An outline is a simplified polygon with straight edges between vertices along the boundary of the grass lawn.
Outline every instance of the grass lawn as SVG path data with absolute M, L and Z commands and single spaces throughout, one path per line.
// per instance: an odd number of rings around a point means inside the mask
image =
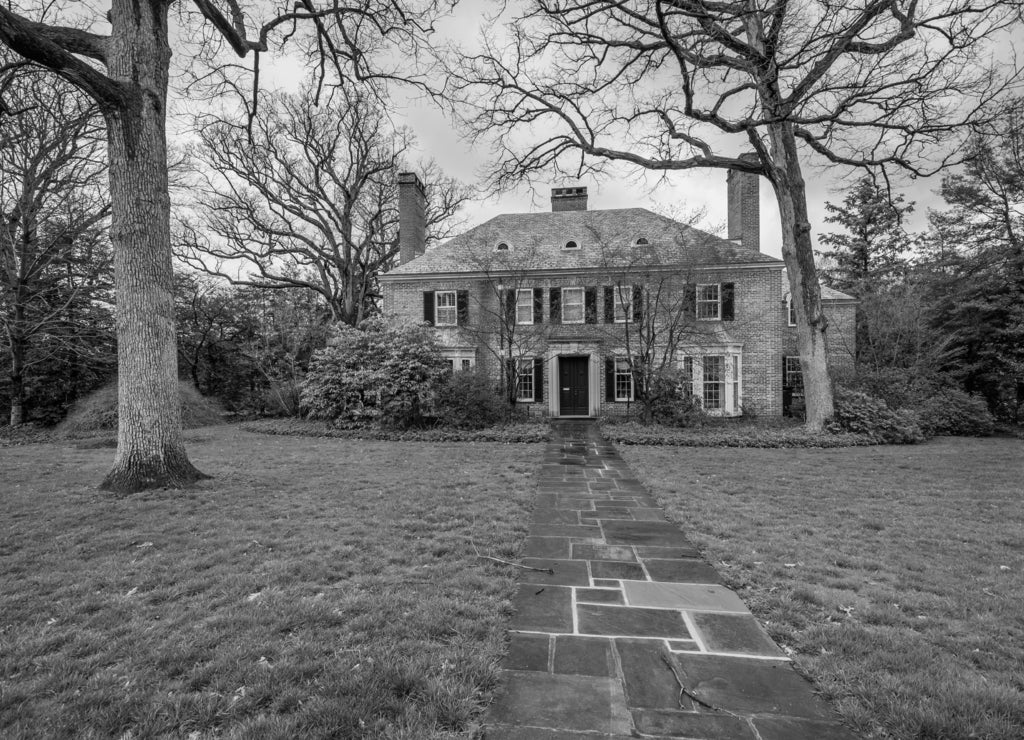
M 474 551 L 513 559 L 525 534 L 539 447 L 532 445 L 407 443 L 264 436 L 225 426 L 191 431 L 190 455 L 199 468 L 216 477 L 189 491 L 153 491 L 119 500 L 94 489 L 112 461 L 112 450 L 42 444 L 0 449 L 0 738 L 188 738 L 445 737 L 471 734 L 495 681 L 516 574 L 513 569 L 476 558 Z
M 1021 440 L 941 438 L 919 446 L 779 450 L 622 447 L 623 455 L 766 626 L 852 726 L 869 738 L 1021 739 L 1024 733 L 1024 444 Z

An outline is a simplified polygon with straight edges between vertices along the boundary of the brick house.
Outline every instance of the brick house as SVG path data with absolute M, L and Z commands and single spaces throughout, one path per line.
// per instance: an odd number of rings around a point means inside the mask
M 560 417 L 591 417 L 609 413 L 629 413 L 641 384 L 657 370 L 673 369 L 683 387 L 711 414 L 737 417 L 745 411 L 776 417 L 800 400 L 800 369 L 783 262 L 759 250 L 758 176 L 735 171 L 729 173 L 727 240 L 641 208 L 588 210 L 586 187 L 553 188 L 550 212 L 501 215 L 425 251 L 424 188 L 414 173 L 399 174 L 400 260 L 397 267 L 381 277 L 384 314 L 432 324 L 454 371 L 478 367 L 505 381 L 518 402 L 536 413 Z M 853 364 L 855 303 L 850 297 L 823 287 L 830 357 L 834 365 Z

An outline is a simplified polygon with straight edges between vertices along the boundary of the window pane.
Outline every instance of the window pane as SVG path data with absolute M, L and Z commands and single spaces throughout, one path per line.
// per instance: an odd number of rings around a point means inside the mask
M 469 359 L 462 359 L 461 364 L 462 370 L 468 370 L 472 368 L 472 361 Z
M 533 401 L 534 395 L 534 372 L 532 359 L 521 359 L 517 361 L 517 400 L 522 401 Z
M 782 385 L 796 389 L 802 389 L 802 371 L 799 356 L 789 356 L 785 358 L 785 371 Z
M 628 287 L 616 286 L 613 292 L 614 298 L 614 322 L 621 323 L 628 321 L 631 317 L 632 313 L 632 287 Z
M 681 389 L 684 395 L 688 398 L 692 396 L 693 392 L 693 357 L 685 356 L 682 360 L 682 370 Z
M 456 291 L 438 291 L 436 295 L 435 325 L 440 326 L 449 325 L 453 326 L 457 324 Z
M 517 324 L 532 324 L 534 320 L 533 317 L 533 291 L 530 289 L 521 289 L 517 291 L 516 320 Z
M 584 317 L 584 288 L 566 288 L 562 290 L 562 319 L 563 323 L 583 323 Z
M 632 376 L 628 360 L 624 358 L 616 358 L 615 363 L 615 401 L 628 401 L 632 400 Z
M 718 319 L 720 316 L 720 293 L 718 284 L 709 284 L 707 285 L 698 285 L 696 293 L 696 310 L 698 319 Z
M 705 356 L 703 360 L 703 401 L 705 409 L 719 409 L 723 407 L 724 397 L 725 365 L 724 356 Z

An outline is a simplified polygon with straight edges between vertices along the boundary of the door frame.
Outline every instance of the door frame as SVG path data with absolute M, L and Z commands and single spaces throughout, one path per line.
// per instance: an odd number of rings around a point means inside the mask
M 600 370 L 596 353 L 583 350 L 577 351 L 575 347 L 564 347 L 559 350 L 549 350 L 548 363 L 549 370 L 548 377 L 548 388 L 549 410 L 553 418 L 588 418 L 597 417 L 599 410 Z M 588 405 L 588 413 L 584 415 L 562 415 L 560 407 L 560 365 L 559 361 L 561 357 L 587 359 Z

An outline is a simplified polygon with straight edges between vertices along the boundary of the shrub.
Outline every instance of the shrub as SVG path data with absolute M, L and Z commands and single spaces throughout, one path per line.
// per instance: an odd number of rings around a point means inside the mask
M 357 327 L 340 326 L 326 349 L 314 353 L 302 390 L 302 404 L 312 418 L 340 422 L 375 420 L 383 426 L 403 428 L 422 425 L 434 410 L 436 388 L 450 367 L 442 357 L 433 334 L 423 326 L 407 323 L 393 323 L 376 316 Z
M 681 371 L 674 369 L 662 369 L 652 375 L 650 382 L 641 402 L 643 406 L 642 416 L 644 420 L 670 426 L 683 427 L 699 425 L 704 421 L 705 415 L 698 399 L 683 391 L 687 384 Z
M 118 423 L 118 389 L 116 380 L 75 403 L 68 415 L 57 427 L 55 432 L 58 437 L 83 437 L 116 430 Z M 212 399 L 202 396 L 190 381 L 179 381 L 179 394 L 181 405 L 182 424 L 185 429 L 223 423 L 225 414 L 219 403 Z
M 438 389 L 436 399 L 436 417 L 439 425 L 447 427 L 463 429 L 480 429 L 497 423 L 507 414 L 508 408 L 496 392 L 491 378 L 483 370 L 453 372 L 442 380 Z
M 914 409 L 919 418 L 922 431 L 929 436 L 942 435 L 987 436 L 994 432 L 995 421 L 984 400 L 953 387 L 938 388 L 915 405 Z
M 868 436 L 876 442 L 884 444 L 911 444 L 923 441 L 924 436 L 913 413 L 906 411 L 894 411 L 882 400 L 861 392 L 836 387 L 834 397 L 834 416 L 827 430 L 834 433 L 846 432 Z

